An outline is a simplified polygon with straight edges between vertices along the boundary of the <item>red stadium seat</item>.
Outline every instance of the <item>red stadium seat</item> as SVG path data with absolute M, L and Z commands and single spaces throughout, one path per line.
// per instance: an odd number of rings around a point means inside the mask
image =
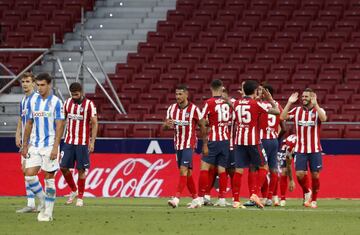
M 308 29 L 310 31 L 328 32 L 329 31 L 333 28 L 333 22 L 328 20 L 318 20 L 310 22 Z
M 358 21 L 360 20 L 360 9 L 351 9 L 344 11 L 343 15 L 343 19 L 345 20 Z
M 213 47 L 213 53 L 225 53 L 230 54 L 235 53 L 237 49 L 237 45 L 234 43 L 215 43 Z
M 54 33 L 56 38 L 56 42 L 61 43 L 62 43 L 64 35 L 64 30 L 65 22 L 61 21 L 49 20 L 51 21 L 43 21 L 41 27 L 41 31 L 49 33 Z
M 257 53 L 261 51 L 263 47 L 262 43 L 252 43 L 248 42 L 250 43 L 239 43 L 238 50 L 238 52 L 242 53 L 246 52 L 244 53 Z
M 132 76 L 131 82 L 136 83 L 143 83 L 149 85 L 157 81 L 158 76 L 154 74 L 150 73 L 137 73 Z
M 354 121 L 355 118 L 354 115 L 350 114 L 330 114 L 332 115 L 328 115 L 328 121 L 333 122 L 350 122 Z
M 157 138 L 173 138 L 174 136 L 174 130 L 171 129 L 163 130 L 161 127 L 157 135 Z
M 222 33 L 218 32 L 201 32 L 199 33 L 198 42 L 203 43 L 209 43 L 214 44 L 212 43 L 218 42 L 220 41 L 223 35 Z
M 305 9 L 301 9 L 299 10 L 295 10 L 292 14 L 292 19 L 295 20 L 306 21 L 310 21 L 315 19 L 317 14 L 317 10 Z
M 189 75 L 188 73 L 185 79 L 186 84 L 187 83 L 189 82 L 201 84 L 208 84 L 210 80 L 211 75 L 210 75 L 206 73 L 190 73 Z
M 193 42 L 188 45 L 188 51 L 191 53 L 205 54 L 210 52 L 211 51 L 212 43 L 210 43 L 206 42 L 206 43 Z
M 116 73 L 118 74 L 127 75 L 131 75 L 137 72 L 138 71 L 140 66 L 136 64 L 120 64 L 120 63 L 116 65 Z
M 276 7 L 277 9 L 292 11 L 295 9 L 297 9 L 299 6 L 300 1 L 296 0 L 280 0 L 276 1 Z
M 167 20 L 171 21 L 180 22 L 184 21 L 188 19 L 190 15 L 190 12 L 185 10 L 178 10 L 174 9 L 176 10 L 168 10 L 167 13 Z
M 231 26 L 232 26 L 232 22 L 227 21 L 216 20 L 208 22 L 206 30 L 212 32 L 219 32 L 223 34 L 224 32 L 228 31 Z
M 283 84 L 281 87 L 281 91 L 282 93 L 286 93 L 290 94 L 294 92 L 300 92 L 300 93 L 307 87 L 305 86 L 307 85 L 299 83 L 301 84 Z
M 185 21 L 182 23 L 181 30 L 184 32 L 199 32 L 205 29 L 205 23 L 201 21 L 193 20 L 187 20 L 189 21 Z
M 351 94 L 350 100 L 350 104 L 353 104 L 360 103 L 360 94 L 353 94 L 352 96 Z
M 245 72 L 248 73 L 256 73 L 264 75 L 265 74 L 269 71 L 269 66 L 270 68 L 269 64 L 257 63 L 252 63 L 254 64 L 249 64 L 245 65 Z
M 266 14 L 264 10 L 252 9 L 247 9 L 242 12 L 242 18 L 247 20 L 256 21 L 258 22 L 264 19 Z
M 344 105 L 344 104 L 348 103 L 349 97 L 350 99 L 350 94 L 327 94 L 324 101 L 325 103 L 334 104 Z M 344 111 L 343 113 L 345 113 Z
M 250 8 L 253 9 L 261 10 L 265 11 L 270 10 L 273 6 L 274 1 L 269 1 L 257 0 L 253 0 L 251 1 L 250 2 Z
M 349 94 L 349 95 L 353 94 L 358 93 L 360 84 L 357 85 L 353 84 L 336 84 L 334 90 L 336 94 Z
M 342 138 L 343 134 L 344 125 L 322 125 L 321 128 L 321 137 L 324 138 Z
M 147 73 L 155 74 L 159 76 L 162 73 L 166 71 L 166 65 L 157 63 L 152 63 L 150 64 L 144 64 L 142 67 L 142 72 Z
M 340 12 L 341 12 L 347 8 L 348 2 L 348 1 L 331 0 L 326 0 L 324 4 L 324 9 L 330 10 L 334 10 Z
M 248 32 L 226 32 L 224 35 L 223 43 L 233 43 L 246 42 L 248 39 Z
M 233 74 L 214 74 L 212 77 L 213 81 L 215 79 L 221 80 L 224 84 L 225 86 L 235 83 L 237 83 L 237 76 Z
M 40 22 L 35 22 L 23 21 L 19 21 L 17 24 L 16 30 L 20 32 L 31 32 L 36 31 L 38 30 L 40 26 Z
M 171 42 L 175 42 L 180 43 L 184 45 L 190 44 L 189 43 L 194 41 L 197 35 L 197 32 L 191 31 L 178 31 L 173 33 L 173 37 L 169 40 L 171 40 Z
M 325 110 L 327 115 L 334 114 L 338 114 L 340 110 L 341 110 L 340 105 L 336 104 L 326 104 L 326 103 L 321 106 L 324 110 Z
M 258 30 L 262 32 L 276 32 L 281 31 L 282 28 L 284 23 L 282 22 L 284 21 L 272 20 L 266 19 L 268 20 L 261 21 L 258 26 Z
M 195 104 L 199 105 L 203 105 L 205 101 L 211 97 L 210 93 L 206 93 L 208 94 L 196 94 L 192 97 L 194 98 L 192 99 Z
M 241 11 L 239 11 L 232 9 L 221 9 L 223 10 L 218 10 L 217 13 L 216 19 L 219 20 L 231 22 L 235 21 L 240 17 L 241 13 Z
M 341 11 L 335 10 L 325 9 L 327 10 L 320 10 L 318 13 L 318 19 L 322 20 L 333 21 L 339 20 L 339 19 L 341 16 Z
M 144 114 L 151 113 L 152 109 L 153 111 L 153 106 L 149 104 L 130 104 L 128 107 L 128 112 L 131 113 L 138 113 L 143 115 Z
M 2 17 L 3 19 L 10 20 L 14 22 L 17 22 L 21 20 L 24 20 L 26 16 L 26 12 L 21 10 L 7 10 L 3 12 Z
M 106 137 L 122 137 L 124 138 L 128 136 L 128 132 L 129 133 L 132 126 L 128 124 L 105 124 L 103 129 L 103 136 Z
M 159 78 L 159 82 L 164 83 L 170 84 L 174 84 L 174 85 L 182 81 L 183 76 L 178 74 L 168 73 L 162 73 Z
M 296 73 L 309 74 L 314 74 L 316 75 L 318 73 L 320 66 L 319 64 L 298 64 L 297 66 L 296 64 L 295 71 Z
M 350 114 L 355 115 L 360 113 L 360 105 L 358 104 L 346 104 L 341 106 L 341 113 L 344 114 Z
M 161 50 L 161 52 L 166 53 L 171 53 L 178 54 L 184 52 L 185 47 L 184 46 L 182 43 L 170 42 L 164 42 L 166 43 L 162 43 Z
M 360 125 L 346 125 L 344 133 L 344 138 L 356 138 L 356 139 L 360 138 Z
M 149 89 L 149 92 L 153 94 L 166 94 L 174 92 L 174 86 L 170 84 L 169 84 L 155 83 L 157 84 L 152 84 Z
M 290 21 L 285 22 L 284 27 L 284 31 L 301 32 L 305 31 L 307 27 L 308 23 L 307 21 L 294 20 L 290 20 Z
M 255 57 L 255 53 L 253 52 L 241 52 L 239 53 L 231 54 L 229 60 L 230 63 L 239 64 L 246 64 L 251 63 L 253 62 Z
M 169 35 L 167 33 L 163 32 L 155 32 L 151 31 L 147 33 L 147 42 L 152 43 L 162 43 L 167 41 L 169 37 Z
M 168 67 L 168 72 L 175 74 L 179 74 L 183 76 L 183 77 L 188 73 L 192 71 L 193 67 L 193 65 L 188 63 L 182 63 L 178 62 L 180 63 L 170 64 Z
M 234 25 L 232 31 L 237 32 L 250 32 L 255 31 L 256 27 L 257 29 L 258 21 L 251 20 L 247 19 L 245 19 L 238 21 L 234 22 Z
M 344 53 L 360 53 L 360 42 L 345 42 L 341 43 L 341 52 Z
M 272 64 L 276 64 L 278 62 L 279 58 L 279 53 L 275 53 L 263 52 L 265 53 L 260 53 L 256 54 L 255 58 L 255 62 L 257 63 Z
M 315 47 L 314 52 L 317 53 L 336 53 L 339 49 L 339 43 L 333 42 L 319 42 L 315 44 Z
M 336 64 L 330 63 L 332 64 L 325 64 L 321 65 L 320 70 L 321 73 L 330 73 L 343 74 L 343 73 L 345 69 L 345 65 L 343 64 Z
M 150 104 L 155 105 L 153 104 L 161 103 L 163 101 L 163 97 L 158 95 L 159 94 L 155 94 L 141 93 L 143 94 L 139 94 L 139 98 L 138 99 L 139 103 L 144 104 Z
M 177 10 L 192 11 L 192 10 L 197 8 L 198 4 L 198 1 L 188 0 L 180 0 L 176 1 L 176 8 Z
M 276 20 L 284 22 L 285 21 L 289 19 L 292 13 L 286 10 L 282 10 L 276 9 L 274 10 L 269 10 L 267 13 L 267 19 L 272 20 Z
M 131 137 L 138 138 L 142 137 L 143 138 L 149 138 L 156 137 L 157 134 L 159 129 L 159 125 L 151 125 L 147 124 L 149 125 L 134 125 L 133 132 L 128 135 Z
M 312 84 L 316 82 L 316 75 L 314 74 L 309 74 L 305 73 L 305 74 L 298 73 L 294 73 L 291 78 L 291 83 L 295 83 L 308 84 Z
M 123 84 L 121 88 L 121 91 L 127 93 L 140 93 L 144 92 L 148 89 L 148 85 L 147 84 L 139 83 L 126 83 L 128 84 Z
M 329 60 L 329 55 L 326 53 L 308 53 L 305 58 L 305 62 L 311 64 L 324 64 L 328 62 Z
M 151 55 L 149 54 L 132 53 L 128 53 L 127 60 L 128 64 L 137 65 L 141 65 L 150 62 L 151 58 Z
M 322 1 L 305 0 L 304 0 L 302 1 L 301 2 L 301 8 L 305 10 L 310 10 L 317 11 L 321 9 L 322 9 L 323 3 Z
M 290 79 L 289 80 L 289 75 L 287 74 L 270 73 L 269 73 L 265 75 L 265 81 L 270 84 L 272 85 L 277 84 L 284 84 L 288 83 Z
M 115 121 L 137 121 L 141 120 L 141 115 L 139 114 L 134 113 L 130 114 L 125 114 L 127 115 L 121 114 L 115 114 L 115 118 L 114 116 Z
M 240 12 L 241 12 L 245 9 L 247 9 L 248 3 L 248 1 L 240 0 L 228 0 L 224 2 L 226 3 L 225 4 L 224 9 L 230 10 L 234 10 Z
M 334 30 L 337 31 L 345 31 L 349 32 L 356 31 L 358 28 L 358 23 L 357 21 L 349 20 L 345 20 L 341 21 L 337 21 L 334 26 Z
M 303 53 L 298 53 L 288 52 L 290 53 L 285 53 L 281 54 L 280 61 L 281 63 L 292 64 L 300 64 L 304 62 L 305 54 Z
M 325 41 L 328 42 L 337 42 L 342 43 L 340 42 L 345 42 L 347 41 L 349 37 L 349 33 L 347 32 L 326 32 L 325 35 Z
M 355 54 L 353 53 L 335 53 L 331 55 L 330 61 L 333 63 L 344 64 L 348 64 L 352 63 L 355 59 Z
M 217 65 L 212 64 L 208 64 L 204 63 L 206 64 L 199 64 L 195 65 L 194 70 L 194 72 L 199 73 L 205 74 L 209 75 L 209 77 L 213 74 L 217 72 L 219 66 Z
M 153 55 L 153 63 L 168 64 L 173 63 L 175 62 L 177 58 L 176 54 L 172 53 L 158 53 Z
M 297 43 L 291 43 L 290 47 L 290 51 L 296 53 L 308 53 L 312 52 L 314 47 L 314 43 L 310 42 L 301 42 Z
M 261 73 L 257 73 L 251 72 L 253 73 L 245 73 L 241 74 L 238 76 L 239 82 L 241 81 L 250 80 L 254 80 L 259 82 L 264 80 L 264 75 Z
M 301 32 L 299 37 L 301 42 L 310 42 L 314 43 L 321 42 L 324 36 L 324 32 L 316 31 L 312 31 L 308 32 Z
M 287 42 L 289 43 L 297 41 L 299 34 L 298 32 L 289 32 L 285 31 L 287 32 L 276 32 L 274 35 L 274 41 L 279 42 Z
M 284 53 L 288 51 L 289 47 L 289 43 L 285 42 L 269 42 L 264 44 L 266 45 L 265 46 L 264 51 L 268 52 L 277 53 Z
M 295 66 L 292 64 L 272 64 L 270 68 L 270 72 L 280 74 L 286 74 L 291 75 L 293 73 L 294 69 Z
M 165 103 L 169 104 L 173 104 L 177 102 L 176 99 L 176 98 L 175 94 L 169 93 L 170 94 L 166 94 L 165 97 Z
M 157 43 L 141 42 L 139 42 L 138 47 L 138 54 L 154 54 L 158 52 L 159 52 L 160 48 L 161 45 Z
M 357 72 L 347 72 L 344 79 L 347 82 L 345 83 L 351 84 L 349 83 L 354 84 L 359 84 L 360 82 L 360 74 Z
M 214 10 L 221 9 L 224 4 L 223 4 L 224 2 L 222 1 L 208 0 L 206 1 L 201 1 L 199 7 L 200 9 L 209 10 Z
M 43 43 L 45 46 L 46 47 L 50 47 L 52 43 L 52 35 L 51 33 L 41 32 L 32 32 L 30 36 L 30 41 L 33 42 Z
M 178 30 L 179 26 L 179 22 L 173 21 L 161 20 L 157 22 L 157 32 L 164 32 L 170 34 Z
M 343 78 L 344 77 L 340 74 L 328 73 L 320 73 L 318 77 L 318 78 L 317 82 L 320 83 L 337 84 L 341 82 L 342 82 Z
M 230 63 L 226 64 L 221 64 L 219 67 L 219 73 L 228 74 L 232 74 L 237 75 L 244 71 L 244 65 L 240 64 Z
M 156 111 L 153 113 L 161 114 L 165 116 L 166 116 L 166 112 L 169 106 L 168 104 L 156 104 L 155 107 L 154 111 Z
M 222 64 L 227 62 L 229 55 L 230 54 L 222 53 L 210 53 L 206 54 L 204 59 L 204 63 L 213 64 Z
M 204 56 L 203 55 L 202 53 L 192 52 L 188 53 L 183 53 L 179 55 L 179 59 L 178 61 L 179 63 L 190 64 L 194 64 L 201 63 L 201 60 L 202 62 Z

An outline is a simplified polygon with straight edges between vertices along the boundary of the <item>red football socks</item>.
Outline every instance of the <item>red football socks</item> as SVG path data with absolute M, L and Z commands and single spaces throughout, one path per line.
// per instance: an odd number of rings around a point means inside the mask
M 75 183 L 71 172 L 68 172 L 68 173 L 64 175 L 64 177 L 67 183 L 73 192 L 77 191 L 77 187 Z
M 278 180 L 278 173 L 274 172 L 271 172 L 270 175 L 270 182 L 268 192 L 267 198 L 270 199 L 272 199 L 273 194 L 274 195 L 276 184 L 277 186 Z
M 255 194 L 255 184 L 256 180 L 257 172 L 253 172 L 249 170 L 248 173 L 248 185 L 250 197 L 254 192 Z
M 197 195 L 195 183 L 193 178 L 191 174 L 190 176 L 187 176 L 187 187 L 192 196 L 193 199 L 197 198 Z
M 319 178 L 312 178 L 312 201 L 316 201 L 317 199 L 318 192 L 320 187 L 320 183 Z
M 202 170 L 200 171 L 199 182 L 199 196 L 202 197 L 204 196 L 207 190 L 208 186 L 208 182 L 209 174 L 208 170 Z
M 281 200 L 286 200 L 286 194 L 288 186 L 288 176 L 285 175 L 284 177 L 283 174 L 280 178 L 280 188 Z
M 187 183 L 187 176 L 182 176 L 182 174 L 179 178 L 178 186 L 177 187 L 177 191 L 175 196 L 178 198 L 182 195 L 181 194 L 185 187 Z
M 239 202 L 240 195 L 241 183 L 242 174 L 241 174 L 237 172 L 235 172 L 232 179 L 232 187 L 233 197 L 235 202 Z
M 304 194 L 309 192 L 309 182 L 308 177 L 307 175 L 303 175 L 305 176 L 301 179 L 298 178 L 298 181 L 302 189 Z
M 81 199 L 83 198 L 85 187 L 85 177 L 84 179 L 78 178 L 78 198 Z
M 217 168 L 210 168 L 208 172 L 209 176 L 208 174 L 208 184 L 205 194 L 210 195 L 211 189 L 212 189 L 214 185 L 217 172 Z
M 269 187 L 269 183 L 267 177 L 266 177 L 263 184 L 261 188 L 261 193 L 263 198 L 267 198 Z
M 227 173 L 225 172 L 223 172 L 219 174 L 219 198 L 224 198 L 226 193 L 227 185 Z
M 265 179 L 266 181 L 267 172 L 269 172 L 265 169 L 260 168 L 258 171 L 256 184 L 255 189 L 255 194 L 259 195 L 261 188 L 261 187 L 264 183 Z

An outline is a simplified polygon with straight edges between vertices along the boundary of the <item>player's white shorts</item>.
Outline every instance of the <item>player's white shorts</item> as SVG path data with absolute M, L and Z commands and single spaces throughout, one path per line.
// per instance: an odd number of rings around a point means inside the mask
M 37 148 L 38 147 L 31 146 L 28 151 L 28 155 L 25 162 L 25 168 L 37 167 L 40 166 L 43 171 L 45 171 L 50 172 L 55 171 L 59 168 L 58 157 L 54 160 L 50 160 L 50 157 L 53 146 Z

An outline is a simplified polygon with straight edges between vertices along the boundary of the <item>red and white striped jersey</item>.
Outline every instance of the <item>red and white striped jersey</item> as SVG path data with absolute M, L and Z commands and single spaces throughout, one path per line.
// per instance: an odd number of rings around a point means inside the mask
M 201 115 L 201 119 L 205 119 L 208 120 L 208 125 L 210 129 L 208 136 L 208 141 L 220 141 L 229 140 L 229 127 L 228 127 L 231 116 L 232 111 L 231 107 L 223 98 L 219 96 L 220 97 L 212 97 L 206 101 Z
M 80 104 L 75 103 L 71 97 L 65 101 L 64 108 L 65 115 L 67 122 L 66 133 L 64 142 L 68 144 L 79 145 L 88 145 L 90 137 L 90 122 L 91 118 L 96 116 L 97 113 L 96 108 L 93 102 L 86 98 L 84 98 Z
M 300 153 L 310 153 L 321 152 L 322 148 L 320 142 L 320 132 L 321 122 L 318 116 L 318 112 L 313 108 L 308 110 L 304 107 L 298 106 L 289 111 L 288 115 L 290 120 L 294 120 L 295 124 L 297 138 L 297 142 L 294 151 Z
M 233 113 L 231 113 L 231 117 L 230 118 L 231 120 L 229 122 L 229 126 L 230 142 L 230 150 L 234 150 L 234 144 L 235 128 L 235 121 L 233 117 Z M 230 101 L 233 106 L 236 100 L 235 98 L 231 98 Z
M 293 135 L 290 135 L 285 139 L 282 141 L 281 147 L 281 151 L 283 151 L 285 153 L 293 153 L 297 140 L 297 138 L 295 134 L 291 134 Z
M 174 121 L 174 128 L 175 132 L 174 137 L 174 145 L 176 150 L 182 150 L 188 148 L 195 148 L 197 143 L 196 130 L 196 126 L 200 118 L 201 114 L 200 110 L 195 104 L 189 103 L 185 108 L 181 109 L 177 103 L 176 103 L 169 106 L 167 113 L 166 119 L 170 119 Z
M 271 106 L 255 100 L 249 97 L 243 97 L 235 102 L 234 107 L 234 113 L 236 124 L 235 145 L 256 145 L 260 144 L 259 127 L 259 123 L 260 115 L 267 113 Z
M 277 139 L 278 137 L 280 121 L 280 114 L 279 115 L 275 115 L 266 113 L 264 113 L 260 115 L 260 119 L 259 123 L 260 127 L 260 139 Z M 267 105 L 271 108 L 271 104 L 267 101 L 263 101 L 263 103 Z M 282 108 L 280 104 L 276 102 L 281 114 Z

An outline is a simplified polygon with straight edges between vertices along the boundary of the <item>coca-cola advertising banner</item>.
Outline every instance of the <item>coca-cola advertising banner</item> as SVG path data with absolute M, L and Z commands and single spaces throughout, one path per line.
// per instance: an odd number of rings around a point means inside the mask
M 93 154 L 91 157 L 91 167 L 88 172 L 86 181 L 85 196 L 94 197 L 168 197 L 174 195 L 178 180 L 178 173 L 176 161 L 174 154 Z M 360 175 L 357 168 L 360 164 L 360 155 L 328 155 L 324 157 L 324 169 L 321 175 L 321 186 L 319 196 L 325 198 L 360 198 Z M 0 156 L 0 168 L 2 183 L 0 187 L 0 196 L 20 196 L 25 195 L 24 181 L 21 170 L 20 157 L 19 153 L 2 153 Z M 56 176 L 57 195 L 62 196 L 68 194 L 69 190 L 63 177 L 59 171 Z M 242 180 L 241 197 L 248 197 L 247 176 L 246 172 Z M 200 155 L 194 155 L 194 177 L 197 182 L 200 162 Z M 298 185 L 293 193 L 288 193 L 288 197 L 301 197 L 301 191 Z M 189 196 L 186 189 L 183 196 Z M 216 196 L 216 189 L 211 193 Z M 231 197 L 230 189 L 227 196 Z M 77 179 L 76 170 L 74 174 Z

